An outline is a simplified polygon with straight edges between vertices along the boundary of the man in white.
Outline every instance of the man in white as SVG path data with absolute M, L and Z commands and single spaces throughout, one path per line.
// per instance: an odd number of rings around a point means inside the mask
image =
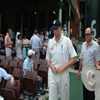
M 74 64 L 77 60 L 77 55 L 74 49 L 70 39 L 69 38 L 62 35 L 61 32 L 61 24 L 59 20 L 54 20 L 52 26 L 53 31 L 54 35 L 54 38 L 49 40 L 47 52 L 46 57 L 47 62 L 50 68 L 49 69 L 49 76 L 50 80 L 49 91 L 49 100 L 58 100 L 58 94 L 60 94 L 61 100 L 69 100 L 69 78 L 68 67 L 69 67 Z

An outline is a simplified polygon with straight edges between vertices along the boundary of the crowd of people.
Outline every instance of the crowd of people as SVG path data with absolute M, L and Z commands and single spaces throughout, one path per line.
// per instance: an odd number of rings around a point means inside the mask
M 23 71 L 24 73 L 23 78 L 27 72 L 28 71 L 34 71 L 33 58 L 38 60 L 39 62 L 40 57 L 40 53 L 42 50 L 43 55 L 46 56 L 46 59 L 49 66 L 49 100 L 58 100 L 58 96 L 60 93 L 61 100 L 69 100 L 69 90 L 70 86 L 69 84 L 70 82 L 69 77 L 69 73 L 68 68 L 70 67 L 77 62 L 77 54 L 74 48 L 70 39 L 62 34 L 61 33 L 61 29 L 62 29 L 60 21 L 56 19 L 55 21 L 54 19 L 51 29 L 53 30 L 54 36 L 53 38 L 49 40 L 48 33 L 48 31 L 45 32 L 45 36 L 41 30 L 40 35 L 36 29 L 35 29 L 33 34 L 31 38 L 29 39 L 28 40 L 28 35 L 25 35 L 23 39 L 21 39 L 21 33 L 19 32 L 17 32 L 16 36 L 16 40 L 15 44 L 16 48 L 16 56 L 21 59 L 23 58 L 27 58 L 24 60 L 23 67 Z M 83 43 L 80 57 L 80 61 L 79 70 L 77 76 L 78 79 L 80 79 L 80 73 L 83 68 L 88 64 L 92 64 L 97 66 L 97 70 L 100 70 L 100 47 L 92 38 L 93 33 L 90 27 L 88 27 L 85 31 L 85 35 L 86 41 Z M 4 40 L 5 42 L 6 57 L 7 56 L 11 56 L 14 40 L 10 38 L 10 37 L 12 33 L 12 29 L 8 29 L 7 33 Z M 95 100 L 95 96 L 94 92 L 89 91 L 83 84 L 83 99 L 86 100 Z M 4 79 L 8 79 L 10 78 L 12 86 L 14 82 L 14 80 L 13 76 L 8 74 L 2 69 L 0 69 L 1 72 L 0 73 L 1 74 L 0 77 L 4 77 Z M 34 95 L 33 94 L 33 98 L 36 96 L 40 89 L 42 82 L 42 77 L 38 76 L 38 82 L 37 89 Z M 1 39 L 3 41 L 2 35 L 0 33 Z M 5 73 L 4 76 L 2 73 Z

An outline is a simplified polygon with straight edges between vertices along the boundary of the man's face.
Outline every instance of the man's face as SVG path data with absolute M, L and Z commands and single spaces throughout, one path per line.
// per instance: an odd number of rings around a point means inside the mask
M 53 28 L 53 32 L 55 37 L 58 37 L 61 33 L 61 26 L 57 28 Z
M 93 33 L 92 35 L 91 30 L 87 29 L 85 32 L 85 37 L 87 42 L 91 41 Z
M 11 29 L 9 32 L 9 35 L 11 35 L 12 31 Z

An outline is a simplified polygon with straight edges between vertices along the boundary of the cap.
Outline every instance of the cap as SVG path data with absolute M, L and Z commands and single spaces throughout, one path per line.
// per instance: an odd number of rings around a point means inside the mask
M 21 34 L 20 32 L 17 32 L 17 36 Z
M 54 29 L 52 28 L 57 28 L 61 26 L 61 22 L 57 19 L 55 20 L 54 20 L 51 28 Z
M 28 56 L 32 56 L 30 55 L 35 54 L 35 50 L 34 52 L 31 48 L 28 52 Z

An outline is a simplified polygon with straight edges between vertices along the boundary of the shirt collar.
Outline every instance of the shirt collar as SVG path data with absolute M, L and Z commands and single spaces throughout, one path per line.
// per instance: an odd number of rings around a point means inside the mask
M 28 56 L 27 59 L 29 61 L 31 61 Z
M 91 40 L 90 46 L 93 45 L 94 41 L 92 38 L 92 42 Z M 87 46 L 87 41 L 86 44 Z
M 60 35 L 62 35 L 58 43 L 60 43 L 63 39 L 64 38 L 63 34 Z M 55 44 L 57 44 L 55 38 L 55 37 L 54 35 L 53 42 Z

